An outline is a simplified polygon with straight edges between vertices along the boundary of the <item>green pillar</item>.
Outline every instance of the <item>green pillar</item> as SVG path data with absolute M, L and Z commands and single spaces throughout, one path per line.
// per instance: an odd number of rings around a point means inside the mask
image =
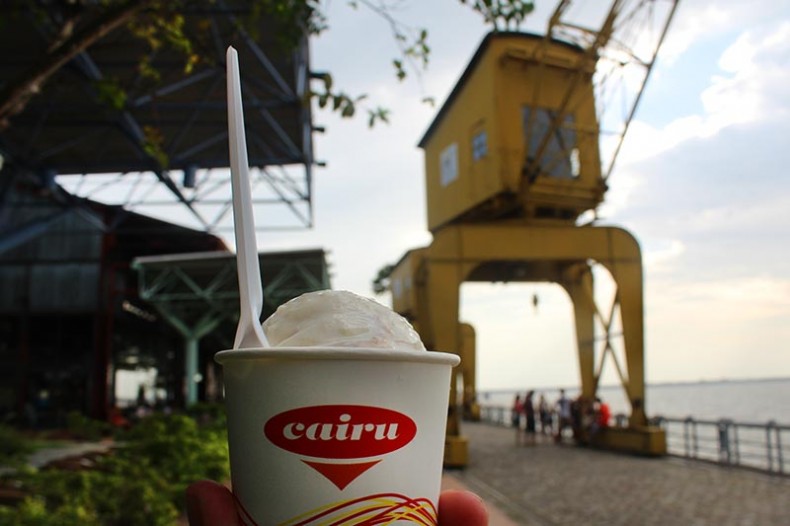
M 188 407 L 197 403 L 198 399 L 197 381 L 196 378 L 198 374 L 198 347 L 199 339 L 193 335 L 185 336 L 185 362 L 186 404 Z

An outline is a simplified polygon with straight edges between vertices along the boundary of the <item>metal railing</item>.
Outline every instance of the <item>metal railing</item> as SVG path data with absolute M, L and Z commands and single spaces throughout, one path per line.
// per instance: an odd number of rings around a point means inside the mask
M 511 420 L 512 408 L 500 405 L 480 405 L 480 417 L 482 422 L 495 425 L 509 427 L 511 426 Z
M 790 425 L 784 425 L 771 421 L 764 423 L 737 422 L 727 419 L 711 420 L 697 419 L 690 417 L 683 418 L 658 417 L 651 419 L 651 423 L 662 428 L 666 432 L 668 455 L 712 462 L 729 466 L 744 467 L 781 475 L 790 475 Z M 506 427 L 511 427 L 511 408 L 503 405 L 480 405 L 481 421 L 489 424 Z M 614 426 L 626 426 L 628 418 L 624 415 L 619 414 L 614 416 Z
M 758 423 L 736 422 L 728 419 L 712 420 L 695 419 L 691 417 L 679 418 L 657 417 L 652 422 L 666 431 L 668 453 L 675 456 L 714 462 L 725 465 L 745 467 L 782 475 L 790 475 L 786 462 L 790 457 L 790 425 L 781 425 L 773 421 Z

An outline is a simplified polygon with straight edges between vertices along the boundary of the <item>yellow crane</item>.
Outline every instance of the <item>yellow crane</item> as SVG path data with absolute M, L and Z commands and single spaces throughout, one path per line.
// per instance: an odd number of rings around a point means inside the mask
M 476 418 L 474 329 L 459 321 L 459 289 L 463 282 L 556 282 L 564 288 L 573 302 L 582 397 L 593 400 L 605 360 L 613 363 L 631 407 L 627 423 L 595 436 L 599 446 L 648 454 L 665 454 L 666 442 L 663 430 L 649 425 L 645 414 L 643 280 L 640 248 L 634 237 L 622 228 L 596 225 L 597 208 L 603 201 L 614 162 L 676 8 L 678 0 L 615 0 L 596 15 L 576 6 L 569 0 L 561 0 L 550 18 L 545 36 L 516 32 L 488 33 L 419 144 L 424 149 L 428 226 L 434 237 L 430 246 L 409 250 L 393 268 L 388 280 L 394 309 L 412 321 L 429 349 L 456 352 L 463 357 L 456 382 L 452 382 L 444 465 L 460 467 L 468 463 L 467 441 L 461 432 L 461 417 Z M 593 265 L 603 265 L 617 286 L 611 305 L 598 305 L 594 291 Z M 623 350 L 623 364 L 613 349 L 617 340 Z M 613 329 L 616 317 L 622 326 L 619 335 Z M 594 29 L 583 20 L 600 20 Z

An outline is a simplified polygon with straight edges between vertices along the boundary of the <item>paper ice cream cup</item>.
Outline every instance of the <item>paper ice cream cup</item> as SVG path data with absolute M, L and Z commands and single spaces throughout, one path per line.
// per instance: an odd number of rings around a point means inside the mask
M 457 355 L 436 352 L 346 348 L 274 348 L 221 351 L 214 359 L 223 365 L 228 424 L 232 487 L 241 514 L 247 525 L 274 526 L 405 524 L 436 525 L 441 478 L 451 370 L 460 361 Z

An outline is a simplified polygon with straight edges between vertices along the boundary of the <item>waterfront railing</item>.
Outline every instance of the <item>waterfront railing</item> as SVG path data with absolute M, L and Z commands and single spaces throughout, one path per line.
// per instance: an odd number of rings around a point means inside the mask
M 668 452 L 672 455 L 701 460 L 732 466 L 746 467 L 783 475 L 790 475 L 790 425 L 781 425 L 774 421 L 763 423 L 738 422 L 727 419 L 712 420 L 696 419 L 691 417 L 681 418 L 657 417 L 652 422 L 666 431 Z
M 732 466 L 749 468 L 781 475 L 790 475 L 790 425 L 783 425 L 773 421 L 763 423 L 737 422 L 729 419 L 709 420 L 689 417 L 683 418 L 662 417 L 651 418 L 651 423 L 662 428 L 666 432 L 668 455 Z M 481 420 L 490 424 L 511 427 L 511 407 L 499 405 L 480 405 Z M 619 414 L 614 417 L 614 426 L 626 426 L 628 422 L 625 415 Z

